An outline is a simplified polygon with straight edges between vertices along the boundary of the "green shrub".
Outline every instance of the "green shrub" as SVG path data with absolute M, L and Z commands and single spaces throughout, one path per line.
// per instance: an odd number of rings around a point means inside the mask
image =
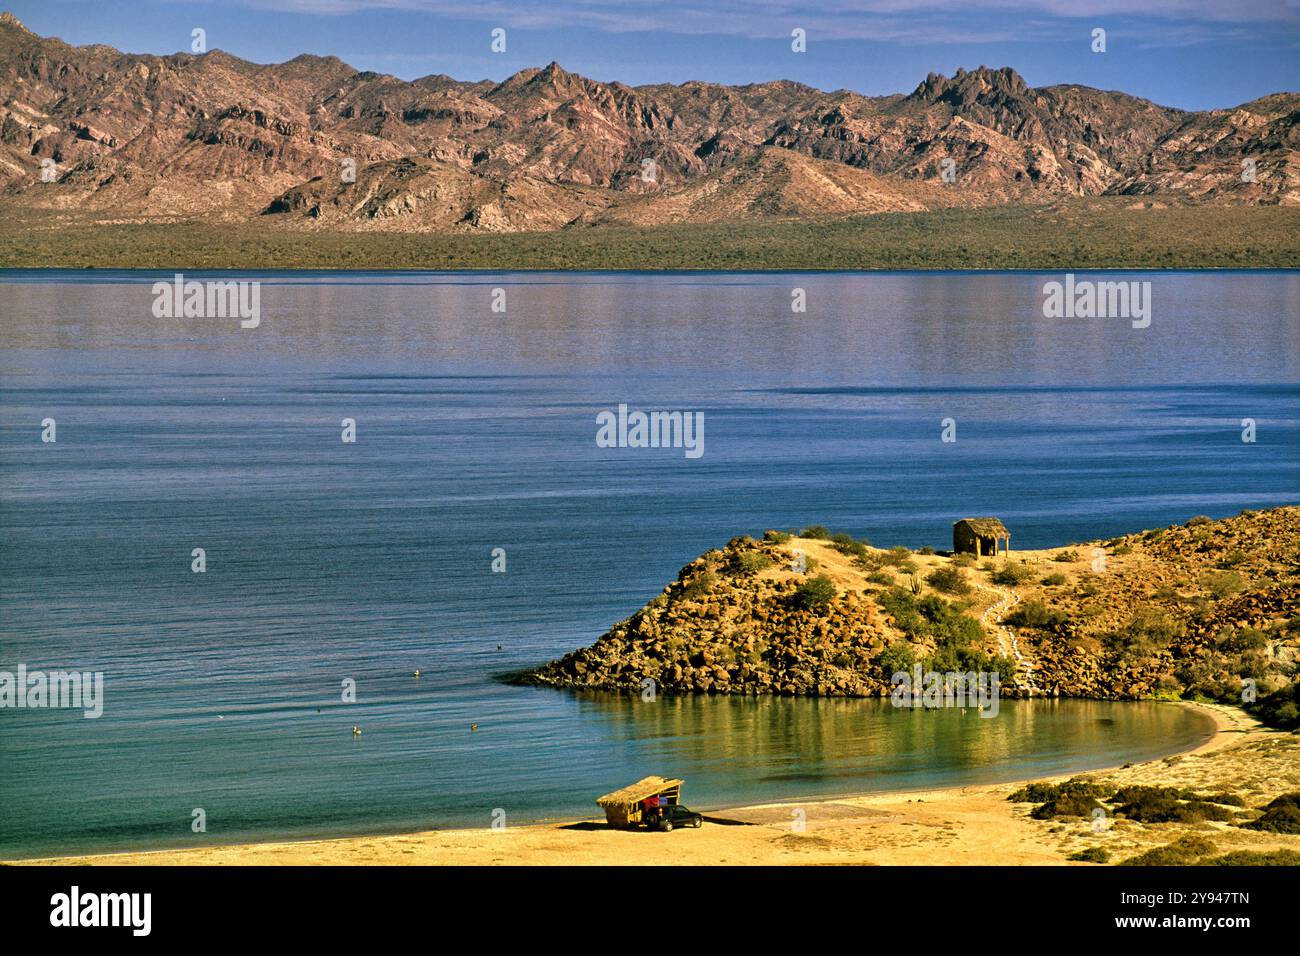
M 1124 796 L 1116 794 L 1116 801 L 1121 803 L 1116 812 L 1128 819 L 1144 823 L 1190 823 L 1206 821 L 1229 821 L 1234 819 L 1234 813 L 1225 807 L 1203 800 L 1186 791 L 1177 791 L 1172 788 L 1148 787 L 1128 787 Z
M 770 542 L 777 544 L 783 544 L 789 541 L 793 537 L 791 533 L 785 531 L 769 530 L 764 532 L 764 540 Z
M 1057 562 L 1076 562 L 1081 559 L 1077 550 L 1067 549 L 1056 553 L 1052 559 Z
M 905 547 L 901 546 L 896 546 L 878 556 L 880 560 L 883 564 L 897 567 L 901 567 L 909 563 L 913 553 Z
M 944 660 L 957 661 L 956 652 L 984 639 L 983 629 L 976 619 L 964 613 L 950 602 L 935 594 L 918 597 L 904 588 L 895 587 L 874 596 L 877 604 L 893 618 L 895 626 L 911 638 L 932 638 L 940 651 L 936 659 L 940 663 Z
M 1260 831 L 1289 834 L 1300 834 L 1300 794 L 1292 793 L 1279 797 L 1266 806 L 1262 815 L 1255 820 L 1243 825 L 1244 828 Z
M 1206 838 L 1193 835 L 1187 835 L 1163 847 L 1152 848 L 1137 856 L 1122 861 L 1121 865 L 1157 866 L 1180 865 L 1193 865 L 1202 857 L 1215 852 L 1216 846 Z
M 1015 586 L 1027 583 L 1035 576 L 1033 568 L 1024 561 L 1013 562 L 1007 559 L 1001 566 L 995 567 L 991 574 L 991 580 L 994 584 Z
M 1035 782 L 1026 785 L 1008 796 L 1007 801 L 1025 803 L 1042 803 L 1054 798 L 1058 792 L 1057 785 L 1039 782 Z
M 1005 622 L 1014 626 L 1045 630 L 1052 630 L 1064 624 L 1068 617 L 1062 612 L 1050 609 L 1042 600 L 1032 599 L 1021 603 L 1009 614 L 1004 618 Z
M 817 612 L 824 612 L 836 597 L 838 592 L 830 578 L 824 575 L 819 575 L 800 584 L 793 594 L 793 603 L 796 608 Z
M 1105 642 L 1112 649 L 1129 656 L 1144 656 L 1166 647 L 1176 638 L 1181 637 L 1185 631 L 1183 623 L 1156 607 L 1148 606 L 1138 609 L 1125 627 L 1105 637 Z
M 1070 794 L 1094 797 L 1101 800 L 1111 800 L 1115 793 L 1115 788 L 1105 784 L 1097 783 L 1085 777 L 1072 777 L 1058 786 L 1058 792 L 1062 794 Z
M 1050 587 L 1060 586 L 1065 584 L 1069 581 L 1066 575 L 1059 573 L 1054 573 L 1046 576 L 1040 581 L 1042 585 Z
M 1108 862 L 1110 858 L 1110 851 L 1102 847 L 1091 847 L 1072 854 L 1067 857 L 1068 860 L 1104 864 Z
M 1290 806 L 1300 808 L 1300 791 L 1282 794 L 1275 798 L 1262 809 L 1273 809 L 1284 806 Z
M 857 540 L 845 533 L 836 533 L 831 539 L 834 548 L 841 553 L 860 558 L 866 558 L 869 554 L 869 543 Z
M 950 560 L 953 565 L 958 567 L 965 568 L 973 567 L 977 563 L 977 559 L 973 554 L 967 553 L 960 553 L 952 556 Z
M 732 555 L 729 564 L 729 568 L 733 573 L 746 574 L 752 574 L 760 572 L 773 566 L 775 562 L 769 555 L 762 551 L 739 551 Z
M 1245 552 L 1238 548 L 1234 548 L 1224 553 L 1220 558 L 1217 565 L 1221 568 L 1229 569 L 1240 565 L 1244 563 L 1248 560 L 1248 556 Z
M 1113 795 L 1114 800 L 1121 803 L 1137 802 L 1154 798 L 1162 798 L 1178 800 L 1187 799 L 1199 799 L 1195 792 L 1184 788 L 1152 786 L 1148 785 L 1130 785 L 1117 789 Z
M 1000 684 L 1006 686 L 1013 685 L 1019 668 L 1018 662 L 1014 658 L 994 655 L 990 657 L 979 666 L 967 669 L 981 670 L 998 673 Z
M 882 585 L 891 586 L 895 584 L 895 579 L 892 574 L 883 570 L 875 570 L 866 576 L 866 580 L 871 583 Z
M 1014 802 L 1025 802 L 1042 803 L 1066 797 L 1081 799 L 1108 800 L 1114 795 L 1114 788 L 1093 781 L 1085 777 L 1074 777 L 1059 784 L 1054 784 L 1039 782 L 1031 783 L 1012 793 L 1007 800 Z
M 1204 515 L 1198 515 L 1193 517 L 1186 522 L 1186 527 L 1191 528 L 1210 524 L 1212 523 L 1212 519 Z
M 1202 576 L 1200 584 L 1216 599 L 1220 600 L 1239 593 L 1247 588 L 1247 582 L 1243 576 L 1234 571 L 1213 571 Z
M 1247 708 L 1263 722 L 1271 726 L 1289 730 L 1300 729 L 1300 681 L 1294 681 L 1290 684 L 1258 698 L 1254 705 Z
M 984 636 L 983 629 L 976 619 L 959 611 L 953 604 L 935 595 L 927 595 L 915 603 L 917 609 L 927 624 L 926 631 L 939 645 L 959 648 L 982 640 Z
M 920 637 L 926 633 L 927 623 L 917 608 L 915 598 L 906 589 L 895 587 L 876 596 L 876 601 L 883 611 L 893 618 L 896 627 L 910 637 Z
M 1244 799 L 1237 795 L 1224 793 L 1202 796 L 1204 801 L 1221 805 L 1242 808 L 1246 806 Z
M 876 659 L 877 666 L 884 680 L 889 681 L 895 673 L 909 672 L 916 662 L 915 650 L 911 645 L 905 642 L 898 642 L 884 649 Z
M 1062 816 L 1075 817 L 1091 817 L 1094 810 L 1102 808 L 1100 803 L 1093 797 L 1075 793 L 1062 793 L 1032 810 L 1030 816 L 1036 819 L 1051 819 Z
M 932 572 L 925 580 L 932 587 L 942 592 L 952 594 L 968 594 L 971 590 L 971 586 L 967 581 L 961 568 L 950 567 L 941 567 Z
M 1219 649 L 1227 653 L 1241 653 L 1264 649 L 1268 644 L 1268 637 L 1264 632 L 1256 628 L 1243 626 L 1236 628 L 1226 628 L 1220 631 L 1216 638 L 1216 644 Z
M 1288 849 L 1281 849 L 1270 852 L 1243 850 L 1232 851 L 1223 855 L 1201 861 L 1203 865 L 1218 866 L 1300 866 L 1300 852 Z
M 830 532 L 826 527 L 821 525 L 813 525 L 803 529 L 799 536 L 812 539 L 830 539 Z
M 685 597 L 695 599 L 705 596 L 717 585 L 718 577 L 710 570 L 705 570 L 684 586 L 682 592 Z

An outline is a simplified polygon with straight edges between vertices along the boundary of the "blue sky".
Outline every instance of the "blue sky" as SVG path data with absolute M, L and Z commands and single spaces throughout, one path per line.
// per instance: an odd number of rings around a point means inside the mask
M 0 0 L 32 30 L 77 44 L 101 42 L 129 51 L 163 54 L 189 49 L 192 28 L 205 28 L 209 45 L 256 62 L 280 62 L 303 52 L 336 55 L 354 66 L 409 78 L 443 72 L 461 79 L 501 79 L 522 68 L 555 61 L 582 75 L 634 84 L 699 80 L 742 84 L 786 77 L 825 89 L 849 88 L 872 95 L 910 91 L 930 71 L 951 74 L 959 67 L 1012 65 L 1034 86 L 1070 82 L 1121 90 L 1188 110 L 1230 106 L 1276 91 L 1300 91 L 1300 0 L 1152 0 L 1140 4 L 1100 0 L 720 0 L 713 3 L 676 0 L 294 0 Z M 807 32 L 807 53 L 792 53 L 789 36 L 796 26 Z M 491 30 L 506 29 L 506 53 L 490 52 Z M 1106 29 L 1107 51 L 1091 52 L 1092 29 Z

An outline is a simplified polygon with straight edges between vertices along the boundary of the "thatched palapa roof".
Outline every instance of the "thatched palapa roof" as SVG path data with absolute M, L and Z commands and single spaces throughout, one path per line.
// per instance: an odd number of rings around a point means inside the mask
M 982 536 L 1009 536 L 1009 531 L 997 517 L 979 517 L 977 518 L 964 518 L 954 524 L 966 524 L 976 534 Z
M 600 797 L 595 801 L 601 806 L 635 803 L 669 788 L 680 785 L 685 781 L 678 779 L 671 779 L 658 776 L 648 776 L 633 784 Z

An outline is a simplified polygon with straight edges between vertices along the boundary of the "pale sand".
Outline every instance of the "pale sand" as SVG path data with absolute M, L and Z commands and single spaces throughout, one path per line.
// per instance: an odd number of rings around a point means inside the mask
M 1090 820 L 1036 821 L 1027 816 L 1032 805 L 1009 803 L 1006 798 L 1020 782 L 929 791 L 870 795 L 797 803 L 780 803 L 710 812 L 702 829 L 662 833 L 616 831 L 592 821 L 487 829 L 436 831 L 403 835 L 244 845 L 24 861 L 33 864 L 204 865 L 416 864 L 421 865 L 868 864 L 947 865 L 1066 864 L 1069 852 L 1101 845 L 1111 851 L 1113 862 L 1192 831 L 1210 837 L 1222 850 L 1300 848 L 1300 837 L 1255 833 L 1220 823 L 1144 825 L 1118 820 L 1105 833 L 1094 833 Z M 1206 792 L 1236 792 L 1256 807 L 1282 792 L 1300 790 L 1300 735 L 1266 730 L 1240 710 L 1224 706 L 1187 704 L 1213 715 L 1218 730 L 1192 751 L 1136 765 L 1088 773 L 1089 777 L 1125 784 L 1180 785 Z M 802 832 L 794 825 L 803 816 Z

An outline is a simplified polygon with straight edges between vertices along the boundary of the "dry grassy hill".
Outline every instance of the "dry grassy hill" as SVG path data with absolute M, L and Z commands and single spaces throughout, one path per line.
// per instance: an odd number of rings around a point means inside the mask
M 1006 693 L 1121 699 L 1193 697 L 1250 704 L 1266 718 L 1286 726 L 1296 722 L 1297 664 L 1300 659 L 1300 508 L 1284 507 L 1215 521 L 1199 517 L 1179 526 L 994 559 L 879 548 L 814 527 L 798 535 L 769 531 L 762 541 L 741 536 L 691 562 L 661 594 L 594 643 L 521 677 L 526 682 L 564 687 L 639 690 L 649 678 L 661 692 L 861 696 L 886 694 L 891 674 L 919 662 L 933 670 L 997 670 Z

